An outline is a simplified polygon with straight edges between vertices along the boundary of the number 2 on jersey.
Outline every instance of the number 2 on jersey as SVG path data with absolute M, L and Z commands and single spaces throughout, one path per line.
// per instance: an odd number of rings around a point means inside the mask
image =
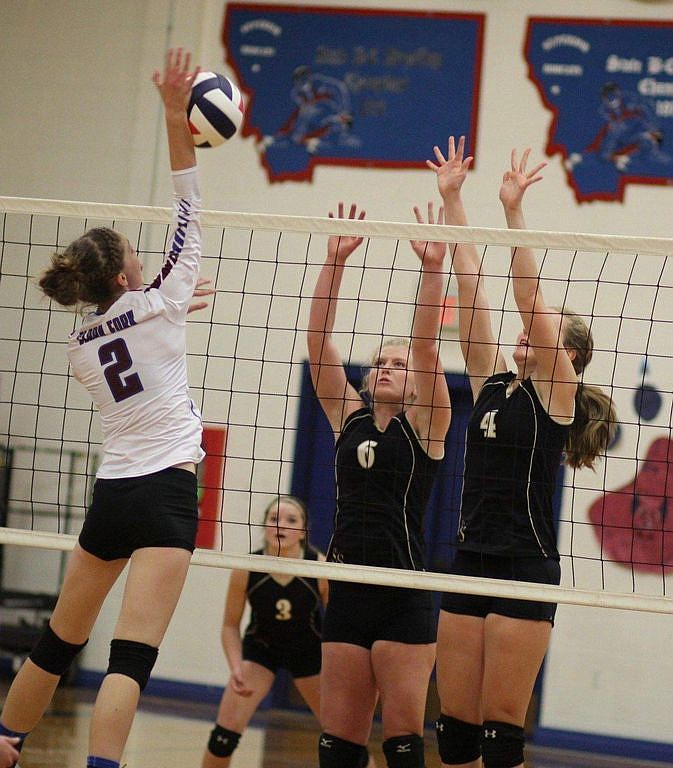
M 496 438 L 496 431 L 495 418 L 497 414 L 497 410 L 489 411 L 485 413 L 480 423 L 480 428 L 486 438 Z
M 125 341 L 120 337 L 104 344 L 98 350 L 99 361 L 103 367 L 104 375 L 115 401 L 120 402 L 144 390 L 139 374 L 133 373 L 122 378 L 123 373 L 129 370 L 134 364 Z

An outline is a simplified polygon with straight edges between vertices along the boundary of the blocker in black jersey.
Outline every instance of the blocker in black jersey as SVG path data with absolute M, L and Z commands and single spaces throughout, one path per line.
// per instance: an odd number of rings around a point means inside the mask
M 363 408 L 348 416 L 336 445 L 336 509 L 333 534 L 328 553 L 328 560 L 340 562 L 422 570 L 424 565 L 423 517 L 440 461 L 430 458 L 420 445 L 417 437 L 404 412 L 393 417 L 384 431 L 379 430 L 369 409 Z
M 588 325 L 574 312 L 547 306 L 541 288 L 540 272 L 531 248 L 513 245 L 508 278 L 522 325 L 512 355 L 517 373 L 509 372 L 501 344 L 494 332 L 482 268 L 483 256 L 473 244 L 457 244 L 452 262 L 458 285 L 460 343 L 475 403 L 467 428 L 464 480 L 453 573 L 461 576 L 531 582 L 547 585 L 560 583 L 560 561 L 554 529 L 552 504 L 562 459 L 575 468 L 590 466 L 609 443 L 614 412 L 610 398 L 577 380 L 592 357 L 593 343 Z M 556 603 L 446 592 L 442 598 L 437 641 L 437 686 L 442 711 L 437 723 L 437 741 L 443 765 L 524 766 L 524 722 L 534 684 L 547 648 L 556 609 Z M 465 156 L 465 137 L 449 137 L 447 157 L 435 146 L 436 163 L 431 162 L 450 225 L 467 226 L 460 192 L 473 158 Z M 541 180 L 542 162 L 528 170 L 529 149 L 519 160 L 514 149 L 498 191 L 509 229 L 524 229 L 522 200 L 527 188 Z
M 294 576 L 285 584 L 269 573 L 249 572 L 246 592 L 252 615 L 243 637 L 243 659 L 258 663 L 275 673 L 278 668 L 286 668 L 295 678 L 319 674 L 321 662 L 320 648 L 322 620 L 322 601 L 317 578 Z M 304 560 L 318 560 L 317 551 L 307 546 L 304 550 Z M 259 549 L 254 554 L 264 555 L 264 549 Z
M 382 339 L 373 356 L 362 387 L 365 398 L 348 382 L 339 350 L 332 335 L 340 286 L 347 260 L 363 240 L 354 236 L 333 236 L 328 239 L 327 255 L 313 293 L 307 337 L 313 387 L 335 435 L 336 508 L 328 558 L 331 562 L 422 571 L 424 563 L 423 517 L 436 472 L 444 453 L 444 443 L 451 417 L 450 397 L 436 342 L 444 290 L 446 243 L 412 241 L 411 246 L 421 265 L 411 339 Z M 420 768 L 425 765 L 422 736 L 428 683 L 435 661 L 436 620 L 429 591 L 332 581 L 324 620 L 321 683 L 321 720 L 324 731 L 319 742 L 320 768 L 360 768 L 378 696 L 383 700 L 383 729 L 387 736 L 382 747 L 389 767 Z M 364 218 L 353 203 L 348 218 Z M 433 206 L 428 204 L 428 221 L 435 222 Z M 345 218 L 344 205 L 339 203 L 338 217 Z M 419 209 L 415 209 L 417 221 L 424 221 Z M 441 210 L 437 222 L 444 222 Z

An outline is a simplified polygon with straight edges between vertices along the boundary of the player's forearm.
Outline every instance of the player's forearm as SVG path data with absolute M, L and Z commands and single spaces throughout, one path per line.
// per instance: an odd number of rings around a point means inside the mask
M 221 637 L 222 647 L 230 669 L 239 668 L 242 661 L 242 643 L 240 635 L 240 631 L 238 627 L 230 627 L 226 625 L 222 628 Z
M 416 303 L 412 333 L 412 347 L 417 351 L 423 348 L 435 347 L 440 325 L 440 309 L 443 303 L 444 287 L 444 277 L 443 272 L 430 269 L 424 267 L 421 274 L 418 296 Z
M 513 291 L 516 304 L 521 312 L 532 312 L 537 302 L 541 301 L 541 294 L 539 288 L 539 276 L 537 264 L 532 249 L 526 247 L 518 246 L 511 249 L 511 272 L 513 280 Z M 511 207 L 504 207 L 505 218 L 509 229 L 526 229 L 524 214 L 521 205 Z
M 344 266 L 331 263 L 326 263 L 323 267 L 318 278 L 312 299 L 309 318 L 309 334 L 331 335 L 334 325 L 340 288 L 342 279 Z
M 168 139 L 170 166 L 173 171 L 188 169 L 196 165 L 196 156 L 194 144 L 189 127 L 186 109 L 167 108 L 165 112 L 165 120 Z

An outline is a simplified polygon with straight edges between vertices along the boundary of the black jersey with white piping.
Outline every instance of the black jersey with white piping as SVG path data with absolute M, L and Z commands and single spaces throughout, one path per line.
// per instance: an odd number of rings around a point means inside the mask
M 334 531 L 328 553 L 329 561 L 420 570 L 424 569 L 423 519 L 435 477 L 441 460 L 431 459 L 423 449 L 404 412 L 392 418 L 385 430 L 379 430 L 369 409 L 364 407 L 351 414 L 345 423 L 336 445 L 336 462 L 337 506 L 334 522 Z
M 246 638 L 252 638 L 270 647 L 291 648 L 301 648 L 321 641 L 322 603 L 317 578 L 293 576 L 289 581 L 278 581 L 272 574 L 259 572 L 249 572 L 246 592 L 251 611 L 250 621 L 244 633 Z M 318 552 L 310 546 L 304 548 L 303 559 L 314 561 L 318 559 Z M 260 555 L 264 554 L 264 549 L 253 552 Z
M 559 557 L 553 521 L 553 498 L 569 427 L 552 420 L 541 404 L 532 381 L 527 379 L 512 388 L 516 374 L 509 372 L 489 377 L 480 391 L 468 424 L 465 457 L 465 468 L 457 546 L 461 549 L 498 555 Z

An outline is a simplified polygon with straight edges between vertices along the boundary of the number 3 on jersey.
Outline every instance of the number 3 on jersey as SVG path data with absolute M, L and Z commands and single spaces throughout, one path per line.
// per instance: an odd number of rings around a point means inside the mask
M 133 373 L 123 378 L 121 374 L 129 370 L 133 364 L 127 345 L 123 338 L 117 338 L 102 345 L 98 351 L 99 360 L 103 368 L 104 375 L 115 401 L 120 402 L 144 390 L 139 374 Z
M 277 600 L 276 604 L 276 608 L 277 612 L 275 616 L 276 620 L 282 621 L 286 621 L 292 619 L 292 604 L 288 599 L 282 598 Z
M 485 413 L 480 423 L 480 428 L 486 438 L 496 438 L 496 431 L 495 418 L 497 414 L 497 410 L 493 410 Z

